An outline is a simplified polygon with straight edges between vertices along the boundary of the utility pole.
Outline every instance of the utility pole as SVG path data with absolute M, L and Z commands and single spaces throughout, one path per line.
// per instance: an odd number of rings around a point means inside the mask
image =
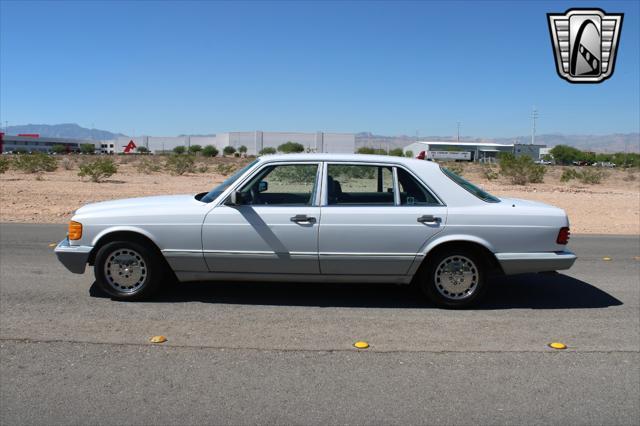
M 625 138 L 625 149 L 624 162 L 624 166 L 626 166 L 628 161 L 628 154 L 627 156 L 628 150 L 628 142 Z
M 532 124 L 531 143 L 532 145 L 535 144 L 536 126 L 536 120 L 538 119 L 539 115 L 537 110 L 534 105 L 532 111 L 531 117 L 532 119 Z
M 461 124 L 458 120 L 457 125 L 457 141 L 459 144 L 460 140 L 460 130 Z

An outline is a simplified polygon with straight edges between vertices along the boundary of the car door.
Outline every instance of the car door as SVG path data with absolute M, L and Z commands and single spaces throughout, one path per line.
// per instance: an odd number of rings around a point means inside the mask
M 323 194 L 322 213 L 319 236 L 319 247 L 320 269 L 322 274 L 355 275 L 405 275 L 425 242 L 442 230 L 446 222 L 446 207 L 414 176 L 403 168 L 385 164 L 327 163 L 325 167 L 326 190 Z
M 319 268 L 317 246 L 320 215 L 318 183 L 319 162 L 300 163 L 267 163 L 239 185 L 237 205 L 230 205 L 228 201 L 214 208 L 205 219 L 202 232 L 204 254 L 209 270 L 213 272 L 273 274 L 319 274 Z

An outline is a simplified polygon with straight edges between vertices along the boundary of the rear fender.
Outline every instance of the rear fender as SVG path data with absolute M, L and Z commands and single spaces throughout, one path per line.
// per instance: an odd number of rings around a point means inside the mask
M 434 239 L 429 240 L 420 250 L 415 259 L 408 273 L 411 277 L 415 275 L 425 259 L 430 252 L 443 244 L 451 242 L 468 242 L 480 245 L 487 249 L 490 253 L 495 253 L 493 245 L 486 240 L 475 236 L 462 234 L 449 234 L 440 236 L 436 235 Z

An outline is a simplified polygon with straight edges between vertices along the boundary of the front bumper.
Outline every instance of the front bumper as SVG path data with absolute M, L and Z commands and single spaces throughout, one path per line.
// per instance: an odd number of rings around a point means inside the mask
M 496 257 L 506 275 L 526 273 L 545 272 L 569 269 L 574 263 L 577 258 L 575 254 L 569 251 L 561 252 L 524 253 L 497 253 Z
M 54 250 L 59 261 L 70 271 L 74 273 L 80 274 L 84 273 L 87 262 L 93 247 L 87 246 L 71 246 L 68 239 L 68 237 L 60 242 Z

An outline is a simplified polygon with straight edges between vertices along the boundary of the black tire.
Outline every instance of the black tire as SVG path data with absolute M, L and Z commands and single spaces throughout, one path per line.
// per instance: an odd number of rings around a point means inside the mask
M 448 250 L 442 250 L 431 255 L 426 259 L 427 263 L 418 278 L 418 283 L 421 290 L 433 303 L 439 307 L 453 309 L 459 309 L 471 307 L 479 301 L 485 292 L 488 267 L 488 263 L 484 255 L 468 248 L 453 248 Z M 462 281 L 452 285 L 447 268 L 452 261 L 454 265 L 460 265 L 465 272 L 463 278 L 457 275 L 454 279 Z M 460 293 L 454 293 L 451 288 L 457 289 L 459 285 Z
M 97 252 L 94 264 L 94 272 L 96 280 L 101 289 L 114 299 L 121 300 L 138 300 L 147 299 L 159 289 L 166 268 L 162 260 L 154 250 L 141 243 L 130 241 L 114 241 L 104 245 Z

